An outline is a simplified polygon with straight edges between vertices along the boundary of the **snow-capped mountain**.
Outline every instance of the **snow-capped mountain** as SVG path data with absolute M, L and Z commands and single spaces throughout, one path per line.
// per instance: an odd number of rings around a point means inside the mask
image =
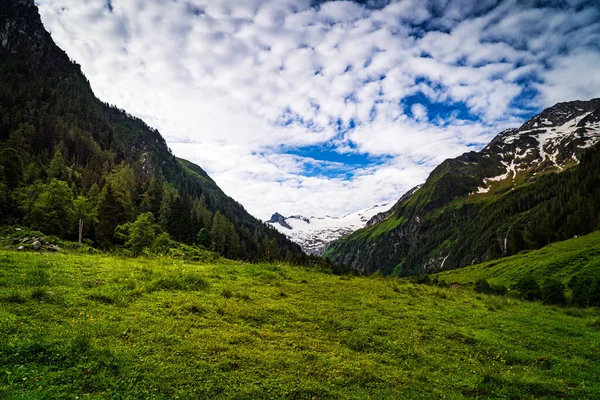
M 329 245 L 326 258 L 361 273 L 372 273 L 376 271 L 406 275 L 459 267 L 537 247 L 559 239 L 587 233 L 597 225 L 588 228 L 586 217 L 595 221 L 598 201 L 596 188 L 600 186 L 594 163 L 600 159 L 600 97 L 592 100 L 560 103 L 543 111 L 519 127 L 501 132 L 480 152 L 473 151 L 445 161 L 435 168 L 422 186 L 404 196 L 390 212 L 381 214 L 364 228 Z M 572 168 L 586 161 L 584 168 Z
M 511 178 L 513 184 L 520 173 L 529 180 L 542 172 L 549 171 L 558 172 L 579 163 L 579 159 L 586 149 L 594 145 L 600 141 L 600 99 L 594 99 L 589 101 L 578 101 L 567 103 L 560 103 L 544 111 L 530 120 L 519 128 L 506 130 L 497 135 L 481 152 L 485 166 L 495 165 L 494 173 L 485 175 L 482 185 L 478 187 L 477 193 L 487 193 L 494 182 L 504 181 Z
M 363 210 L 340 217 L 325 216 L 323 217 L 313 217 L 307 218 L 300 215 L 294 215 L 285 217 L 278 213 L 273 214 L 268 223 L 279 231 L 287 236 L 294 242 L 300 245 L 307 254 L 317 255 L 321 255 L 332 241 L 357 230 L 365 226 L 370 219 L 379 214 L 388 210 L 390 205 L 386 203 L 373 206 Z

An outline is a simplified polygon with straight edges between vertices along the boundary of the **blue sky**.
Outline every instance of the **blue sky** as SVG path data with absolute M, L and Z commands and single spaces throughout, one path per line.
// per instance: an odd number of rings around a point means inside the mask
M 600 97 L 600 7 L 596 1 L 404 0 L 332 1 L 298 0 L 95 0 L 37 0 L 44 23 L 58 45 L 80 64 L 98 97 L 125 109 L 159 129 L 175 153 L 201 165 L 226 192 L 259 218 L 266 219 L 272 213 L 314 215 L 343 215 L 378 203 L 395 201 L 407 190 L 425 180 L 429 172 L 444 159 L 484 147 L 498 131 L 517 126 L 546 107 L 562 101 Z

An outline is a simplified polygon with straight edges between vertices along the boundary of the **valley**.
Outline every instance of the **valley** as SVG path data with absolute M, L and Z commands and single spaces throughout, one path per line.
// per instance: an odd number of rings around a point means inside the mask
M 568 28 L 526 43 L 547 18 L 531 21 L 500 17 L 521 7 L 509 2 L 474 7 L 461 21 L 455 3 L 377 1 L 243 2 L 149 2 L 139 7 L 118 0 L 67 5 L 53 1 L 11 0 L 0 2 L 0 399 L 425 399 L 600 399 L 600 81 L 580 72 L 594 64 L 598 11 L 582 2 L 573 15 L 566 5 L 531 6 L 524 15 L 557 12 L 553 20 Z M 549 45 L 576 32 L 582 23 L 586 40 L 571 40 L 555 49 L 556 59 L 545 55 Z M 92 85 L 104 95 L 133 106 L 129 112 L 96 97 Z M 267 222 L 254 217 L 279 210 L 308 210 L 306 215 L 274 213 Z M 131 112 L 167 128 L 167 137 Z M 348 214 L 334 211 L 364 208 L 366 197 L 376 205 Z M 502 41 L 508 25 L 519 39 Z M 584 46 L 565 62 L 569 45 Z M 84 68 L 70 57 L 80 54 Z M 471 42 L 478 28 L 481 42 Z M 69 55 L 55 41 L 67 43 Z

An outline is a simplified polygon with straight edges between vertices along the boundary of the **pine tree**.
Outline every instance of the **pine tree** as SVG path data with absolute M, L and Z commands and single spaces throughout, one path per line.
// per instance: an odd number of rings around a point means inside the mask
M 121 221 L 123 217 L 124 212 L 122 204 L 117 198 L 115 193 L 110 183 L 107 183 L 103 189 L 98 204 L 98 211 L 97 209 L 98 222 L 96 226 L 96 238 L 100 246 L 105 249 L 109 248 L 113 241 L 114 230 Z
M 225 249 L 227 245 L 227 220 L 218 210 L 213 217 L 211 232 L 212 246 L 212 250 L 217 252 L 221 254 L 225 254 Z
M 191 244 L 195 238 L 194 235 L 191 217 L 191 199 L 187 196 L 178 196 L 173 200 L 167 226 L 167 230 L 173 239 L 181 242 Z
M 20 156 L 13 148 L 6 148 L 0 152 L 0 182 L 4 182 L 10 190 L 15 189 L 23 181 L 23 164 Z
M 47 171 L 49 178 L 64 179 L 66 178 L 66 171 L 65 162 L 62 150 L 60 146 L 57 146 L 54 152 L 54 154 Z

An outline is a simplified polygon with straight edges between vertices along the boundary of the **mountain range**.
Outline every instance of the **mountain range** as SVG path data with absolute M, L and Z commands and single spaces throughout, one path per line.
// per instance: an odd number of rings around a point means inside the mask
M 392 212 L 380 217 L 377 222 L 346 236 L 331 244 L 324 256 L 358 273 L 372 273 L 378 270 L 386 274 L 406 275 L 455 268 L 543 246 L 551 242 L 590 232 L 599 228 L 600 188 L 599 153 L 597 144 L 600 140 L 600 98 L 587 101 L 575 101 L 557 104 L 536 115 L 520 127 L 500 132 L 482 151 L 466 153 L 456 158 L 447 160 L 435 168 L 423 185 L 404 197 L 392 208 Z
M 365 226 L 374 218 L 386 212 L 389 206 L 386 202 L 341 217 L 323 216 L 325 217 L 312 217 L 308 218 L 300 215 L 294 215 L 285 217 L 278 213 L 273 214 L 271 218 L 267 223 L 275 228 L 301 247 L 307 254 L 316 255 L 322 255 L 330 243 Z

